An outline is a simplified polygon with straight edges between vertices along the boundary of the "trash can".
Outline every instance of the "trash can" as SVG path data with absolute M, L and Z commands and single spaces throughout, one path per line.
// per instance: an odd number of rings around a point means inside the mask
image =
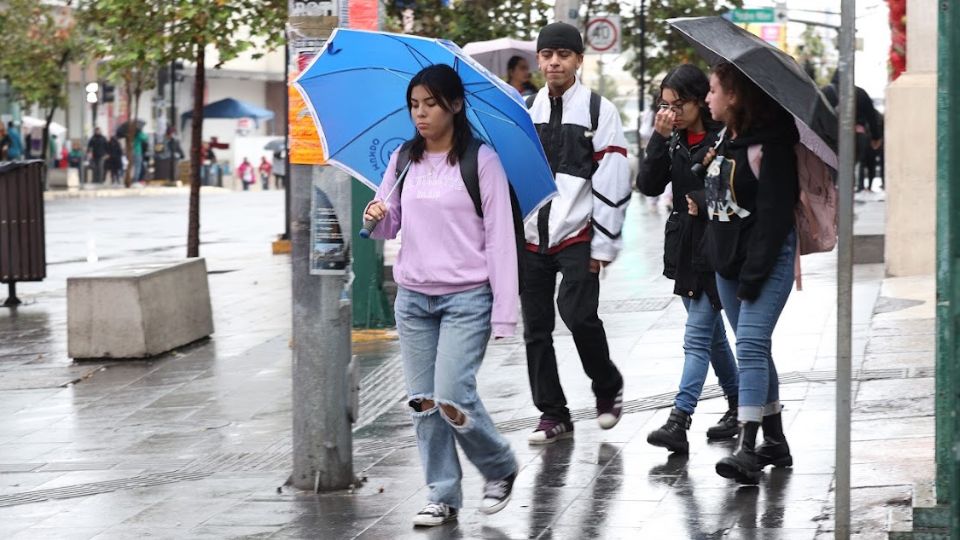
M 0 162 L 0 283 L 8 284 L 9 295 L 3 305 L 8 307 L 20 304 L 16 296 L 16 283 L 23 281 L 42 281 L 46 276 L 45 240 L 43 190 L 46 164 L 41 160 L 14 162 Z

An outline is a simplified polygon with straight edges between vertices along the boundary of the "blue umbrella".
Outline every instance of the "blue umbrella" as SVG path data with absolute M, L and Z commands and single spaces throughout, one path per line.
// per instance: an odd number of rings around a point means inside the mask
M 374 189 L 379 186 L 393 151 L 414 134 L 414 127 L 405 102 L 408 83 L 422 68 L 435 64 L 447 64 L 455 69 L 463 81 L 466 92 L 466 113 L 475 135 L 497 152 L 517 196 L 523 215 L 528 217 L 557 193 L 551 170 L 524 102 L 516 91 L 463 53 L 459 47 L 449 41 L 377 32 L 337 29 L 330 38 L 326 47 L 294 83 L 308 104 L 321 137 L 326 159 Z

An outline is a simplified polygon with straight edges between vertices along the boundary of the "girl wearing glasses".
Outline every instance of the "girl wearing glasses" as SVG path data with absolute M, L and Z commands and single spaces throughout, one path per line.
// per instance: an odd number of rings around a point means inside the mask
M 730 439 L 738 432 L 737 416 L 738 396 L 737 365 L 729 344 L 720 312 L 721 304 L 717 291 L 715 275 L 698 249 L 707 224 L 705 215 L 692 216 L 681 206 L 681 211 L 673 211 L 666 222 L 664 250 L 664 275 L 675 281 L 674 293 L 680 297 L 688 314 L 683 345 L 685 356 L 679 390 L 667 422 L 648 436 L 648 443 L 679 453 L 688 452 L 687 432 L 707 375 L 708 365 L 712 365 L 728 401 L 728 409 L 717 424 L 707 430 L 708 439 Z M 703 160 L 707 152 L 721 137 L 722 124 L 712 119 L 705 103 L 710 83 L 701 69 L 685 63 L 669 72 L 661 84 L 659 109 L 637 180 L 638 189 L 647 196 L 659 196 L 672 183 L 673 199 L 678 206 L 691 193 L 705 189 L 703 176 L 690 168 Z

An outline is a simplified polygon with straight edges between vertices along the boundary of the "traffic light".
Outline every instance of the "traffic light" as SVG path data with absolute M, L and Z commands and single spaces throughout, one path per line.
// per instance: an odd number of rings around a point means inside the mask
M 103 83 L 101 86 L 102 93 L 101 95 L 101 99 L 103 103 L 110 103 L 114 102 L 115 98 L 115 85 L 107 83 Z

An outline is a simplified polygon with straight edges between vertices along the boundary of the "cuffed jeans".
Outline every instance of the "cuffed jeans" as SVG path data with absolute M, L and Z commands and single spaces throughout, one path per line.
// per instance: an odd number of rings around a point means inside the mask
M 555 325 L 554 297 L 558 272 L 563 275 L 556 298 L 556 304 L 562 320 L 572 334 L 584 371 L 592 381 L 592 390 L 597 398 L 610 399 L 615 397 L 623 385 L 621 374 L 610 358 L 607 340 L 602 321 L 598 317 L 599 295 L 599 275 L 589 271 L 590 257 L 590 242 L 585 242 L 572 245 L 550 256 L 524 251 L 524 288 L 521 299 L 524 324 L 528 371 L 534 404 L 542 413 L 542 417 L 560 421 L 570 421 L 570 414 L 559 377 L 552 335 Z
M 739 365 L 739 420 L 761 422 L 763 414 L 779 412 L 779 383 L 776 368 L 772 358 L 772 333 L 790 294 L 794 280 L 794 261 L 796 246 L 796 234 L 791 231 L 787 236 L 774 265 L 763 285 L 759 296 L 754 301 L 742 301 L 736 297 L 739 282 L 717 275 L 717 286 L 723 308 L 736 335 L 736 355 Z
M 712 365 L 725 395 L 729 396 L 738 395 L 738 373 L 736 360 L 730 347 L 720 311 L 714 309 L 707 294 L 702 292 L 698 298 L 681 298 L 688 313 L 684 337 L 684 362 L 679 391 L 675 399 L 675 408 L 692 416 L 699 400 L 708 372 L 708 365 Z
M 476 374 L 482 362 L 491 332 L 492 293 L 488 284 L 468 291 L 438 296 L 429 296 L 400 287 L 394 305 L 408 395 L 412 407 L 422 400 L 433 400 L 434 407 L 412 413 L 415 431 L 429 493 L 428 502 L 443 503 L 455 508 L 462 508 L 461 469 L 456 448 L 457 441 L 467 457 L 487 480 L 504 479 L 517 471 L 517 462 L 507 441 L 499 433 L 476 392 Z M 454 425 L 439 405 L 454 406 L 464 417 L 462 425 Z

